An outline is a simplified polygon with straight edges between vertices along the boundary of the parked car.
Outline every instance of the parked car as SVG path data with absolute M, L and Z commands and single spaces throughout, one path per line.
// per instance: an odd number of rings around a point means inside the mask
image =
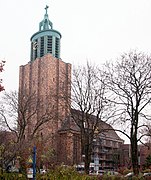
M 101 176 L 102 175 L 107 172 L 103 170 L 99 170 L 98 172 Z
M 130 178 L 134 176 L 134 173 L 133 172 L 129 172 L 129 173 L 124 176 L 124 177 L 129 178 Z
M 40 169 L 40 174 L 45 174 L 47 172 L 46 169 Z
M 147 172 L 149 173 L 145 173 L 144 172 L 143 177 L 147 177 L 151 176 L 151 172 Z

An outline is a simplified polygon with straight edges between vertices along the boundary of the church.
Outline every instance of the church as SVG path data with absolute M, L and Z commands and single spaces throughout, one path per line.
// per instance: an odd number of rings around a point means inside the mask
M 30 141 L 33 134 L 36 135 L 35 136 L 34 142 L 37 143 L 37 157 L 39 152 L 48 156 L 46 152 L 47 152 L 51 149 L 51 156 L 49 160 L 53 163 L 61 164 L 70 165 L 80 164 L 83 162 L 83 158 L 81 152 L 80 130 L 79 129 L 70 115 L 71 109 L 71 65 L 70 63 L 67 63 L 61 59 L 60 51 L 61 49 L 61 33 L 53 28 L 53 23 L 49 20 L 48 13 L 48 6 L 46 6 L 43 20 L 39 24 L 39 30 L 30 37 L 31 44 L 30 61 L 25 65 L 21 65 L 19 71 L 19 99 L 24 96 L 32 96 L 32 103 L 28 104 L 28 111 L 30 118 L 26 129 L 25 138 Z M 113 151 L 118 150 L 121 144 L 123 144 L 123 140 L 117 135 L 115 131 L 107 132 L 106 135 L 100 135 L 99 137 L 101 140 L 99 146 L 99 158 L 100 168 L 109 169 L 113 168 L 113 162 L 112 157 Z M 112 127 L 102 121 L 103 126 Z M 92 165 L 93 167 L 94 160 L 92 156 Z M 32 132 L 35 128 L 37 131 Z

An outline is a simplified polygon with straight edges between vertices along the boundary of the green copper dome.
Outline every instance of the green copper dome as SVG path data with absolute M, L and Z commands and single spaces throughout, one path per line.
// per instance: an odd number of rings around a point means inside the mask
M 49 19 L 47 11 L 48 10 L 48 6 L 45 7 L 46 12 L 45 13 L 44 18 L 39 24 L 39 31 L 32 35 L 31 40 L 31 61 L 33 61 L 37 58 L 43 57 L 46 54 L 51 53 L 54 57 L 59 58 L 60 58 L 60 42 L 61 36 L 60 32 L 57 31 L 53 29 L 53 25 L 51 21 Z

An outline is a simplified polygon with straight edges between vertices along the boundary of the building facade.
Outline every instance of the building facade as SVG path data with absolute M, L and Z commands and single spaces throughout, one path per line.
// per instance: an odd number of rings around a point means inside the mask
M 49 20 L 47 12 L 48 6 L 46 6 L 44 18 L 39 25 L 39 31 L 32 35 L 31 40 L 31 58 L 29 62 L 25 65 L 20 66 L 19 79 L 19 99 L 22 99 L 23 96 L 31 96 L 33 103 L 29 103 L 28 106 L 29 110 L 28 111 L 29 113 L 28 118 L 31 114 L 26 130 L 26 135 L 24 136 L 28 139 L 31 135 L 33 133 L 33 129 L 38 129 L 36 133 L 43 141 L 47 139 L 49 142 L 49 146 L 54 148 L 56 152 L 57 146 L 57 131 L 60 129 L 62 121 L 69 114 L 70 100 L 69 98 L 71 93 L 70 87 L 71 75 L 71 64 L 63 62 L 60 57 L 60 46 L 61 34 L 57 31 L 53 29 L 53 23 Z M 40 123 L 42 123 L 41 127 L 39 128 Z M 47 123 L 43 123 L 46 119 Z
M 129 144 L 124 144 L 121 146 L 120 153 L 120 167 L 123 168 L 127 168 L 131 169 L 132 168 L 131 155 L 131 145 Z M 151 151 L 150 149 L 151 147 L 150 143 L 145 143 L 147 144 L 139 144 L 138 147 L 138 162 L 140 169 L 141 169 L 145 168 L 146 160 L 146 158 L 150 155 Z
M 124 140 L 121 139 L 110 125 L 102 121 L 100 121 L 100 133 L 96 135 L 96 138 L 94 139 L 93 146 L 93 154 L 91 158 L 92 160 L 92 165 L 94 166 L 94 170 L 98 170 L 103 172 L 106 171 L 117 171 L 118 167 L 119 169 L 120 159 L 120 149 L 123 144 L 124 144 Z M 102 130 L 104 132 L 101 132 L 101 128 Z M 96 166 L 98 167 L 95 167 Z
M 40 147 L 37 151 L 37 153 L 41 151 L 46 154 L 46 148 L 48 151 L 49 148 L 53 149 L 54 153 L 54 161 L 60 164 L 63 163 L 69 165 L 81 164 L 83 161 L 83 156 L 81 153 L 81 140 L 80 129 L 79 129 L 70 115 L 71 82 L 71 64 L 63 62 L 60 56 L 60 49 L 61 33 L 53 29 L 53 23 L 49 20 L 47 11 L 49 6 L 46 6 L 45 11 L 44 19 L 39 23 L 39 31 L 33 34 L 31 38 L 31 53 L 30 61 L 25 65 L 20 66 L 19 83 L 19 100 L 26 96 L 32 96 L 33 103 L 28 103 L 28 111 L 29 121 L 26 129 L 25 138 L 30 140 L 31 135 L 33 132 L 33 130 L 37 128 L 36 135 Z M 104 132 L 96 136 L 93 143 L 93 153 L 91 158 L 92 162 L 91 164 L 95 170 L 95 168 L 101 170 L 114 169 L 115 162 L 114 157 L 118 158 L 117 155 L 117 151 L 123 142 L 118 136 L 115 132 L 112 127 L 102 121 L 101 122 L 101 127 L 107 128 L 111 128 L 113 130 Z M 39 126 L 41 121 L 42 122 L 46 120 L 47 121 Z

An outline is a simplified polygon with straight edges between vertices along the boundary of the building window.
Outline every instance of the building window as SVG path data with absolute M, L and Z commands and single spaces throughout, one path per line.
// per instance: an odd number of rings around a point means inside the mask
M 48 36 L 47 45 L 47 52 L 52 54 L 52 36 Z
M 41 43 L 40 42 L 41 45 L 40 52 L 40 56 L 41 58 L 44 54 L 44 37 L 40 37 L 42 38 L 40 39 Z
M 38 56 L 37 54 L 38 52 L 37 53 L 38 45 L 38 39 L 36 39 L 32 44 L 32 49 L 34 52 L 34 58 L 35 60 Z
M 55 47 L 55 57 L 58 58 L 59 58 L 59 53 L 60 43 L 60 39 L 58 38 L 56 38 Z
M 120 143 L 116 142 L 116 147 L 119 148 L 119 144 Z

